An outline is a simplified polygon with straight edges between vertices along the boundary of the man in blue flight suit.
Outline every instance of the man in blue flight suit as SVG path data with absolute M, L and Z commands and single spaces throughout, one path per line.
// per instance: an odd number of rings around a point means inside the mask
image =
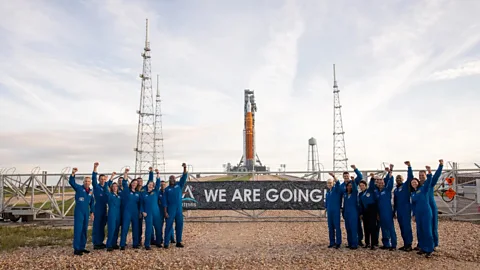
M 99 182 L 97 179 L 97 170 L 99 163 L 95 161 L 94 168 L 92 174 L 92 178 L 93 190 L 95 202 L 95 219 L 93 223 L 92 234 L 92 241 L 95 249 L 103 249 L 107 246 L 103 243 L 105 239 L 105 228 L 107 221 L 107 209 L 108 197 L 106 193 L 106 189 L 108 189 L 108 185 L 106 183 L 106 179 L 107 177 L 103 174 L 99 176 Z
M 90 177 L 85 177 L 83 185 L 76 184 L 75 179 L 75 175 L 78 170 L 77 168 L 73 168 L 72 173 L 69 178 L 69 183 L 75 191 L 75 199 L 74 222 L 74 239 L 73 241 L 74 255 L 81 255 L 90 253 L 90 251 L 86 250 L 87 233 L 88 229 L 89 218 L 94 219 L 94 202 L 93 193 L 90 189 L 91 181 Z
M 175 220 L 175 229 L 177 244 L 176 242 L 176 247 L 185 247 L 182 243 L 183 221 L 183 211 L 182 202 L 183 190 L 187 180 L 188 174 L 185 163 L 182 163 L 183 173 L 178 184 L 176 183 L 174 174 L 169 177 L 169 186 L 165 190 L 163 195 L 163 199 L 164 213 L 167 220 L 166 225 L 164 237 L 164 248 L 168 248 L 173 232 L 173 223 Z
M 341 185 L 341 189 L 345 194 L 346 190 L 346 185 L 351 181 L 355 181 L 356 186 L 358 187 L 360 183 L 360 182 L 363 178 L 363 175 L 358 169 L 355 165 L 351 165 L 351 167 L 354 171 L 356 175 L 356 177 L 352 179 L 351 178 L 349 172 L 345 171 L 342 176 L 343 176 L 344 181 Z M 358 245 L 362 247 L 364 246 L 363 241 L 363 233 L 361 224 L 360 219 L 360 217 L 358 217 L 357 227 L 358 233 L 357 231 L 358 241 Z M 345 219 L 344 214 L 345 209 L 342 206 L 342 218 Z M 342 194 L 342 198 L 343 200 L 343 196 Z

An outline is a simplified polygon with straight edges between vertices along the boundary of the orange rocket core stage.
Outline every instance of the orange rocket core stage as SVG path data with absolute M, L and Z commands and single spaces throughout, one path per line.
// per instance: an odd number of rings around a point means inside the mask
M 246 131 L 245 129 L 246 137 L 246 160 L 253 160 L 254 158 L 253 139 L 253 120 L 252 113 L 251 111 L 247 111 L 246 116 Z

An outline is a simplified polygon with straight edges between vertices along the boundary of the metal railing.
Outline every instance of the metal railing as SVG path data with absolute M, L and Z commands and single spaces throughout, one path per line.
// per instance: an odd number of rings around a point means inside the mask
M 28 221 L 33 220 L 37 221 L 46 220 L 50 221 L 71 219 L 74 206 L 74 192 L 68 184 L 68 178 L 71 171 L 71 167 L 66 167 L 59 173 L 53 173 L 41 172 L 38 166 L 29 173 L 15 173 L 15 168 L 5 169 L 0 169 L 0 214 L 6 219 L 17 220 L 21 218 Z M 464 220 L 480 220 L 480 168 L 459 169 L 457 163 L 451 163 L 443 172 L 435 190 L 436 194 L 436 199 L 441 216 Z M 307 211 L 293 210 L 220 210 L 216 211 L 200 210 L 189 210 L 184 214 L 187 221 L 213 222 L 266 221 L 323 221 L 325 216 L 323 210 L 311 210 Z M 266 172 L 190 172 L 188 181 L 203 181 L 204 176 L 209 176 L 210 181 L 216 181 L 215 176 L 228 178 L 222 181 L 231 181 L 249 176 L 251 181 L 266 180 L 301 181 L 309 181 L 329 178 L 328 173 L 333 172 L 323 170 L 318 172 L 306 171 Z M 456 178 L 467 173 L 478 173 L 479 177 L 465 183 L 458 183 L 454 181 L 452 186 L 446 185 L 446 179 L 450 177 Z M 382 177 L 385 172 L 377 169 L 371 170 L 362 170 L 365 179 L 370 172 Z M 451 187 L 457 194 L 451 199 L 445 199 L 445 193 Z M 76 173 L 77 179 L 91 175 L 91 172 L 87 173 Z M 174 175 L 179 176 L 182 172 L 165 172 L 162 176 Z M 399 170 L 395 170 L 395 173 L 407 173 L 406 168 Z M 130 178 L 145 174 L 129 173 Z M 477 184 L 472 189 L 471 184 Z

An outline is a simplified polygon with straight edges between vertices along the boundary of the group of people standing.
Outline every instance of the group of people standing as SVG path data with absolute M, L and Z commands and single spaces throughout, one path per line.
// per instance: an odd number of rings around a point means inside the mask
M 142 244 L 142 234 L 143 220 L 145 220 L 145 234 L 144 245 L 146 250 L 151 250 L 151 245 L 168 248 L 170 243 L 176 243 L 176 247 L 185 247 L 182 243 L 183 222 L 182 199 L 182 192 L 187 180 L 188 174 L 185 163 L 182 164 L 183 173 L 178 184 L 174 175 L 169 176 L 168 184 L 161 181 L 159 171 L 155 169 L 156 175 L 156 182 L 154 182 L 154 173 L 153 168 L 149 168 L 149 178 L 147 184 L 143 186 L 143 179 L 139 177 L 129 181 L 129 169 L 125 169 L 123 176 L 118 177 L 117 183 L 113 181 L 117 173 L 113 172 L 109 180 L 103 174 L 98 176 L 97 170 L 99 163 L 95 162 L 92 177 L 85 177 L 82 185 L 76 184 L 75 179 L 77 168 L 73 169 L 69 179 L 69 183 L 75 191 L 74 230 L 73 246 L 75 255 L 82 255 L 91 251 L 86 250 L 86 242 L 89 219 L 93 219 L 92 240 L 94 249 L 106 249 L 111 252 L 115 249 L 125 250 L 126 240 L 130 227 L 132 228 L 132 247 L 137 250 Z M 107 240 L 105 245 L 105 226 L 107 226 Z M 120 245 L 118 245 L 118 238 L 120 232 Z M 175 238 L 173 225 L 175 221 Z M 163 226 L 165 222 L 165 229 L 163 234 Z M 89 188 L 93 184 L 93 190 Z
M 439 166 L 432 177 L 431 167 L 426 166 L 426 170 L 420 171 L 418 178 L 414 177 L 413 171 L 409 161 L 404 162 L 408 167 L 407 180 L 403 181 L 402 175 L 397 175 L 395 180 L 396 188 L 394 189 L 393 165 L 385 168 L 386 174 L 384 178 L 378 177 L 371 173 L 369 183 L 363 179 L 362 173 L 354 165 L 350 166 L 354 169 L 356 176 L 351 178 L 348 172 L 343 173 L 343 184 L 339 182 L 333 173 L 329 174 L 334 178 L 327 181 L 326 206 L 329 234 L 329 248 L 340 248 L 342 241 L 342 237 L 340 225 L 340 214 L 344 218 L 347 235 L 347 248 L 356 249 L 360 246 L 374 250 L 379 244 L 379 232 L 382 231 L 382 246 L 379 248 L 393 251 L 397 249 L 397 238 L 393 219 L 397 217 L 404 245 L 399 250 L 407 251 L 418 250 L 418 254 L 430 257 L 438 245 L 438 212 L 434 196 L 434 187 L 440 178 L 443 168 L 443 160 L 439 160 Z M 412 220 L 416 223 L 417 239 L 418 245 L 413 248 Z M 361 241 L 365 235 L 365 244 Z M 393 191 L 393 208 L 392 205 L 392 189 Z

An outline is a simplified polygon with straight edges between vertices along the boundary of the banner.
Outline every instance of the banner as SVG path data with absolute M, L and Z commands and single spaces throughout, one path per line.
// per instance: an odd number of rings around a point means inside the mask
M 324 197 L 326 186 L 326 182 L 314 181 L 226 181 L 224 182 L 187 182 L 184 190 L 183 201 L 183 208 L 190 210 L 237 210 L 244 209 L 248 210 L 261 209 L 274 209 L 311 210 L 324 209 Z

